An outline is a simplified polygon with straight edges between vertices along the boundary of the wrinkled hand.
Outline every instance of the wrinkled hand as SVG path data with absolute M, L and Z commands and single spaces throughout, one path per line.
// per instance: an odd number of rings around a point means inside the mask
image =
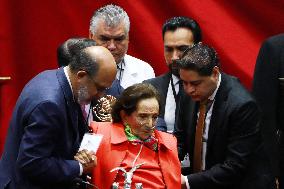
M 74 159 L 81 163 L 83 167 L 83 173 L 86 174 L 92 173 L 93 169 L 96 167 L 97 163 L 97 158 L 93 152 L 88 151 L 84 149 L 85 150 L 82 150 L 76 153 L 76 156 L 75 154 Z

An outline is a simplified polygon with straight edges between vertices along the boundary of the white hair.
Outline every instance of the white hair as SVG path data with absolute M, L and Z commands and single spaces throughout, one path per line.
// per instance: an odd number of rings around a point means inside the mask
M 97 25 L 100 20 L 102 20 L 106 23 L 108 27 L 115 27 L 119 25 L 122 21 L 125 25 L 125 31 L 127 34 L 128 35 L 130 28 L 130 21 L 128 16 L 126 12 L 120 7 L 116 5 L 111 4 L 103 7 L 102 7 L 96 11 L 95 12 L 91 19 L 89 31 L 93 34 L 95 34 Z

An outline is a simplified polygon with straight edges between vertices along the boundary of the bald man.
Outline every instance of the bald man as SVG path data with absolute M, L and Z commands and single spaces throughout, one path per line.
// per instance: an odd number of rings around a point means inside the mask
M 24 88 L 19 98 L 15 107 L 10 125 L 2 158 L 0 162 L 0 188 L 17 189 L 15 188 L 29 189 L 50 188 L 54 189 L 61 188 L 75 188 L 75 181 L 83 174 L 88 174 L 96 165 L 96 157 L 90 152 L 86 151 L 82 152 L 85 158 L 85 162 L 79 162 L 73 158 L 78 151 L 83 135 L 89 130 L 83 117 L 80 105 L 90 103 L 91 99 L 102 96 L 107 88 L 110 87 L 116 75 L 117 70 L 115 61 L 112 55 L 106 48 L 98 46 L 93 46 L 82 49 L 74 48 L 71 52 L 72 58 L 68 66 L 58 69 L 45 71 L 39 74 L 30 81 Z

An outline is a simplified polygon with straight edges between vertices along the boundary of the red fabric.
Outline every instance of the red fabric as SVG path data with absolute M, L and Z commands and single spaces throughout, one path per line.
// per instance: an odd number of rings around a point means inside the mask
M 128 151 L 134 145 L 128 142 L 124 130 L 124 126 L 121 124 L 114 124 L 107 122 L 93 122 L 89 125 L 95 133 L 99 133 L 104 135 L 102 141 L 96 154 L 97 158 L 97 165 L 93 173 L 93 183 L 99 188 L 110 188 L 111 184 L 115 181 L 116 171 L 110 172 L 113 168 L 120 166 L 122 161 L 124 160 Z M 176 140 L 174 136 L 170 134 L 158 131 L 155 131 L 155 135 L 159 142 L 159 151 L 157 152 L 159 161 L 160 168 L 165 181 L 166 188 L 175 188 L 181 183 L 180 176 L 181 172 L 177 153 L 177 149 Z M 146 158 L 150 159 L 151 157 L 150 153 L 145 153 L 143 152 L 140 157 L 143 155 L 147 156 Z M 151 176 L 147 175 L 143 175 L 147 180 L 151 179 Z M 142 165 L 144 168 L 150 165 Z M 151 149 L 144 148 L 144 150 L 149 150 Z M 108 156 L 108 159 L 104 158 Z
M 121 6 L 128 12 L 131 21 L 129 54 L 150 62 L 158 76 L 167 70 L 163 55 L 163 44 L 161 34 L 161 27 L 165 20 L 171 17 L 180 15 L 192 17 L 198 21 L 203 31 L 204 41 L 215 47 L 220 54 L 223 70 L 228 73 L 239 77 L 246 86 L 250 88 L 256 58 L 261 41 L 267 37 L 284 31 L 284 0 L 240 0 L 236 1 L 218 0 L 214 1 L 196 0 L 181 0 L 177 1 L 171 0 L 158 1 L 148 0 L 119 0 L 115 1 L 103 0 L 98 1 L 92 0 L 71 0 L 67 1 L 61 0 L 36 1 L 32 0 L 20 1 L 16 0 L 0 0 L 0 21 L 1 25 L 0 34 L 0 76 L 11 76 L 13 80 L 1 86 L 0 93 L 0 154 L 4 143 L 7 129 L 14 105 L 24 85 L 36 74 L 46 69 L 56 68 L 56 49 L 58 45 L 68 38 L 74 36 L 83 36 L 88 37 L 89 20 L 94 10 L 105 4 L 113 2 Z
M 154 189 L 164 189 L 165 185 L 163 180 L 163 176 L 159 165 L 158 155 L 159 154 L 154 151 L 144 146 L 143 146 L 141 152 L 136 161 L 134 166 L 139 165 L 137 164 L 145 163 L 135 171 L 133 176 L 132 183 L 132 187 L 130 188 L 135 188 L 135 183 L 143 183 L 143 188 L 145 189 L 149 188 L 150 189 L 156 188 Z M 126 156 L 121 163 L 120 167 L 123 167 L 126 171 L 130 171 L 132 168 L 134 159 L 135 159 L 138 154 L 141 147 L 141 144 L 136 144 L 130 143 L 128 147 L 128 151 L 126 155 Z M 125 178 L 122 171 L 118 171 L 117 178 L 116 176 L 115 182 L 118 182 L 120 186 L 124 186 L 123 185 Z

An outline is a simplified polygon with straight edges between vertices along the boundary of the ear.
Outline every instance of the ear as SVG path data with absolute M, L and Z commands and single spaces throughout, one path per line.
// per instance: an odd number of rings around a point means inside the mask
M 214 78 L 216 78 L 216 80 L 219 76 L 220 72 L 219 67 L 215 66 L 213 69 L 212 73 Z
M 94 39 L 94 34 L 91 33 L 91 31 L 89 31 L 89 37 L 90 39 Z
M 88 73 L 86 71 L 82 70 L 81 70 L 76 73 L 78 74 L 76 74 L 78 79 L 82 79 L 83 77 L 88 76 Z

